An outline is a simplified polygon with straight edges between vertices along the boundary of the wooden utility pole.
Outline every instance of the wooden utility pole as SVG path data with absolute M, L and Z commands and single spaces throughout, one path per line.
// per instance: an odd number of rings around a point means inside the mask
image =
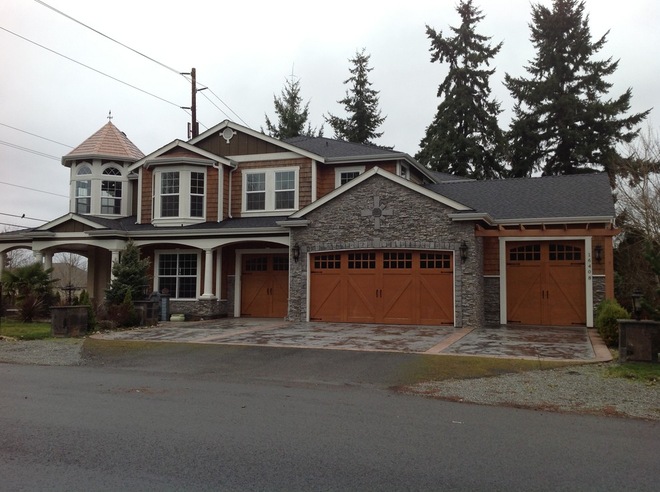
M 182 73 L 182 75 L 191 75 L 191 107 L 183 107 L 182 109 L 191 109 L 191 122 L 188 129 L 188 137 L 193 138 L 197 137 L 199 133 L 199 125 L 197 121 L 196 93 L 206 88 L 197 89 L 196 84 L 196 69 L 192 68 L 190 73 Z

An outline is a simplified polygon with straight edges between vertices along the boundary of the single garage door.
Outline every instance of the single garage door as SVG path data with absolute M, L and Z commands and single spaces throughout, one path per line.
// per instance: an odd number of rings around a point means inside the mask
M 287 254 L 247 254 L 242 256 L 241 291 L 241 316 L 262 317 L 273 317 L 282 318 L 286 316 L 288 304 L 288 281 L 289 259 Z
M 356 251 L 315 254 L 311 256 L 310 321 L 436 325 L 454 323 L 453 266 L 453 252 L 389 251 Z
M 586 324 L 586 297 L 584 241 L 548 241 L 546 242 L 512 242 L 507 244 L 507 322 L 535 325 L 548 325 L 565 326 Z

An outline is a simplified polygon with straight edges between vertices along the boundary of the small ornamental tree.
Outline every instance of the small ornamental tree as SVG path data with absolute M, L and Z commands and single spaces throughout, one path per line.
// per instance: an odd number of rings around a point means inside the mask
M 19 312 L 22 320 L 26 322 L 30 322 L 36 317 L 46 315 L 50 306 L 54 301 L 54 297 L 52 287 L 56 279 L 51 279 L 52 268 L 45 270 L 40 263 L 33 263 L 28 265 L 19 267 L 12 270 L 5 270 L 2 275 L 3 291 L 8 294 L 16 300 L 20 310 Z
M 119 261 L 114 263 L 112 269 L 113 278 L 110 288 L 106 290 L 106 299 L 109 303 L 117 305 L 123 303 L 129 291 L 132 300 L 142 300 L 145 296 L 145 289 L 149 284 L 150 279 L 148 273 L 150 267 L 150 263 L 148 259 L 141 259 L 139 249 L 132 240 L 129 240 L 124 251 L 122 253 Z

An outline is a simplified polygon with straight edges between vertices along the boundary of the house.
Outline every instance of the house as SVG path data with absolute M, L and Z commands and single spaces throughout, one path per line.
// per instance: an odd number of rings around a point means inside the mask
M 70 170 L 70 209 L 68 214 L 35 229 L 0 234 L 0 253 L 27 247 L 48 267 L 57 251 L 83 254 L 88 260 L 88 290 L 93 299 L 100 300 L 112 279 L 111 268 L 131 238 L 151 262 L 153 283 L 145 289 L 170 295 L 171 311 L 194 317 L 268 317 L 312 321 L 470 326 L 510 324 L 593 326 L 594 307 L 604 298 L 613 297 L 613 267 L 614 205 L 607 175 L 598 174 L 487 181 L 466 180 L 429 171 L 403 152 L 323 138 L 301 137 L 280 141 L 227 120 L 188 141 L 174 140 L 146 156 L 111 121 L 61 160 Z

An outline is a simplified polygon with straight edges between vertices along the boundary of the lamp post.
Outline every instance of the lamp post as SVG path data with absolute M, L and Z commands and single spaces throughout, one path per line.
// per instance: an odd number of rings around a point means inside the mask
M 642 292 L 638 288 L 633 291 L 631 295 L 632 305 L 632 314 L 633 318 L 639 321 L 641 318 L 641 300 L 643 296 Z

